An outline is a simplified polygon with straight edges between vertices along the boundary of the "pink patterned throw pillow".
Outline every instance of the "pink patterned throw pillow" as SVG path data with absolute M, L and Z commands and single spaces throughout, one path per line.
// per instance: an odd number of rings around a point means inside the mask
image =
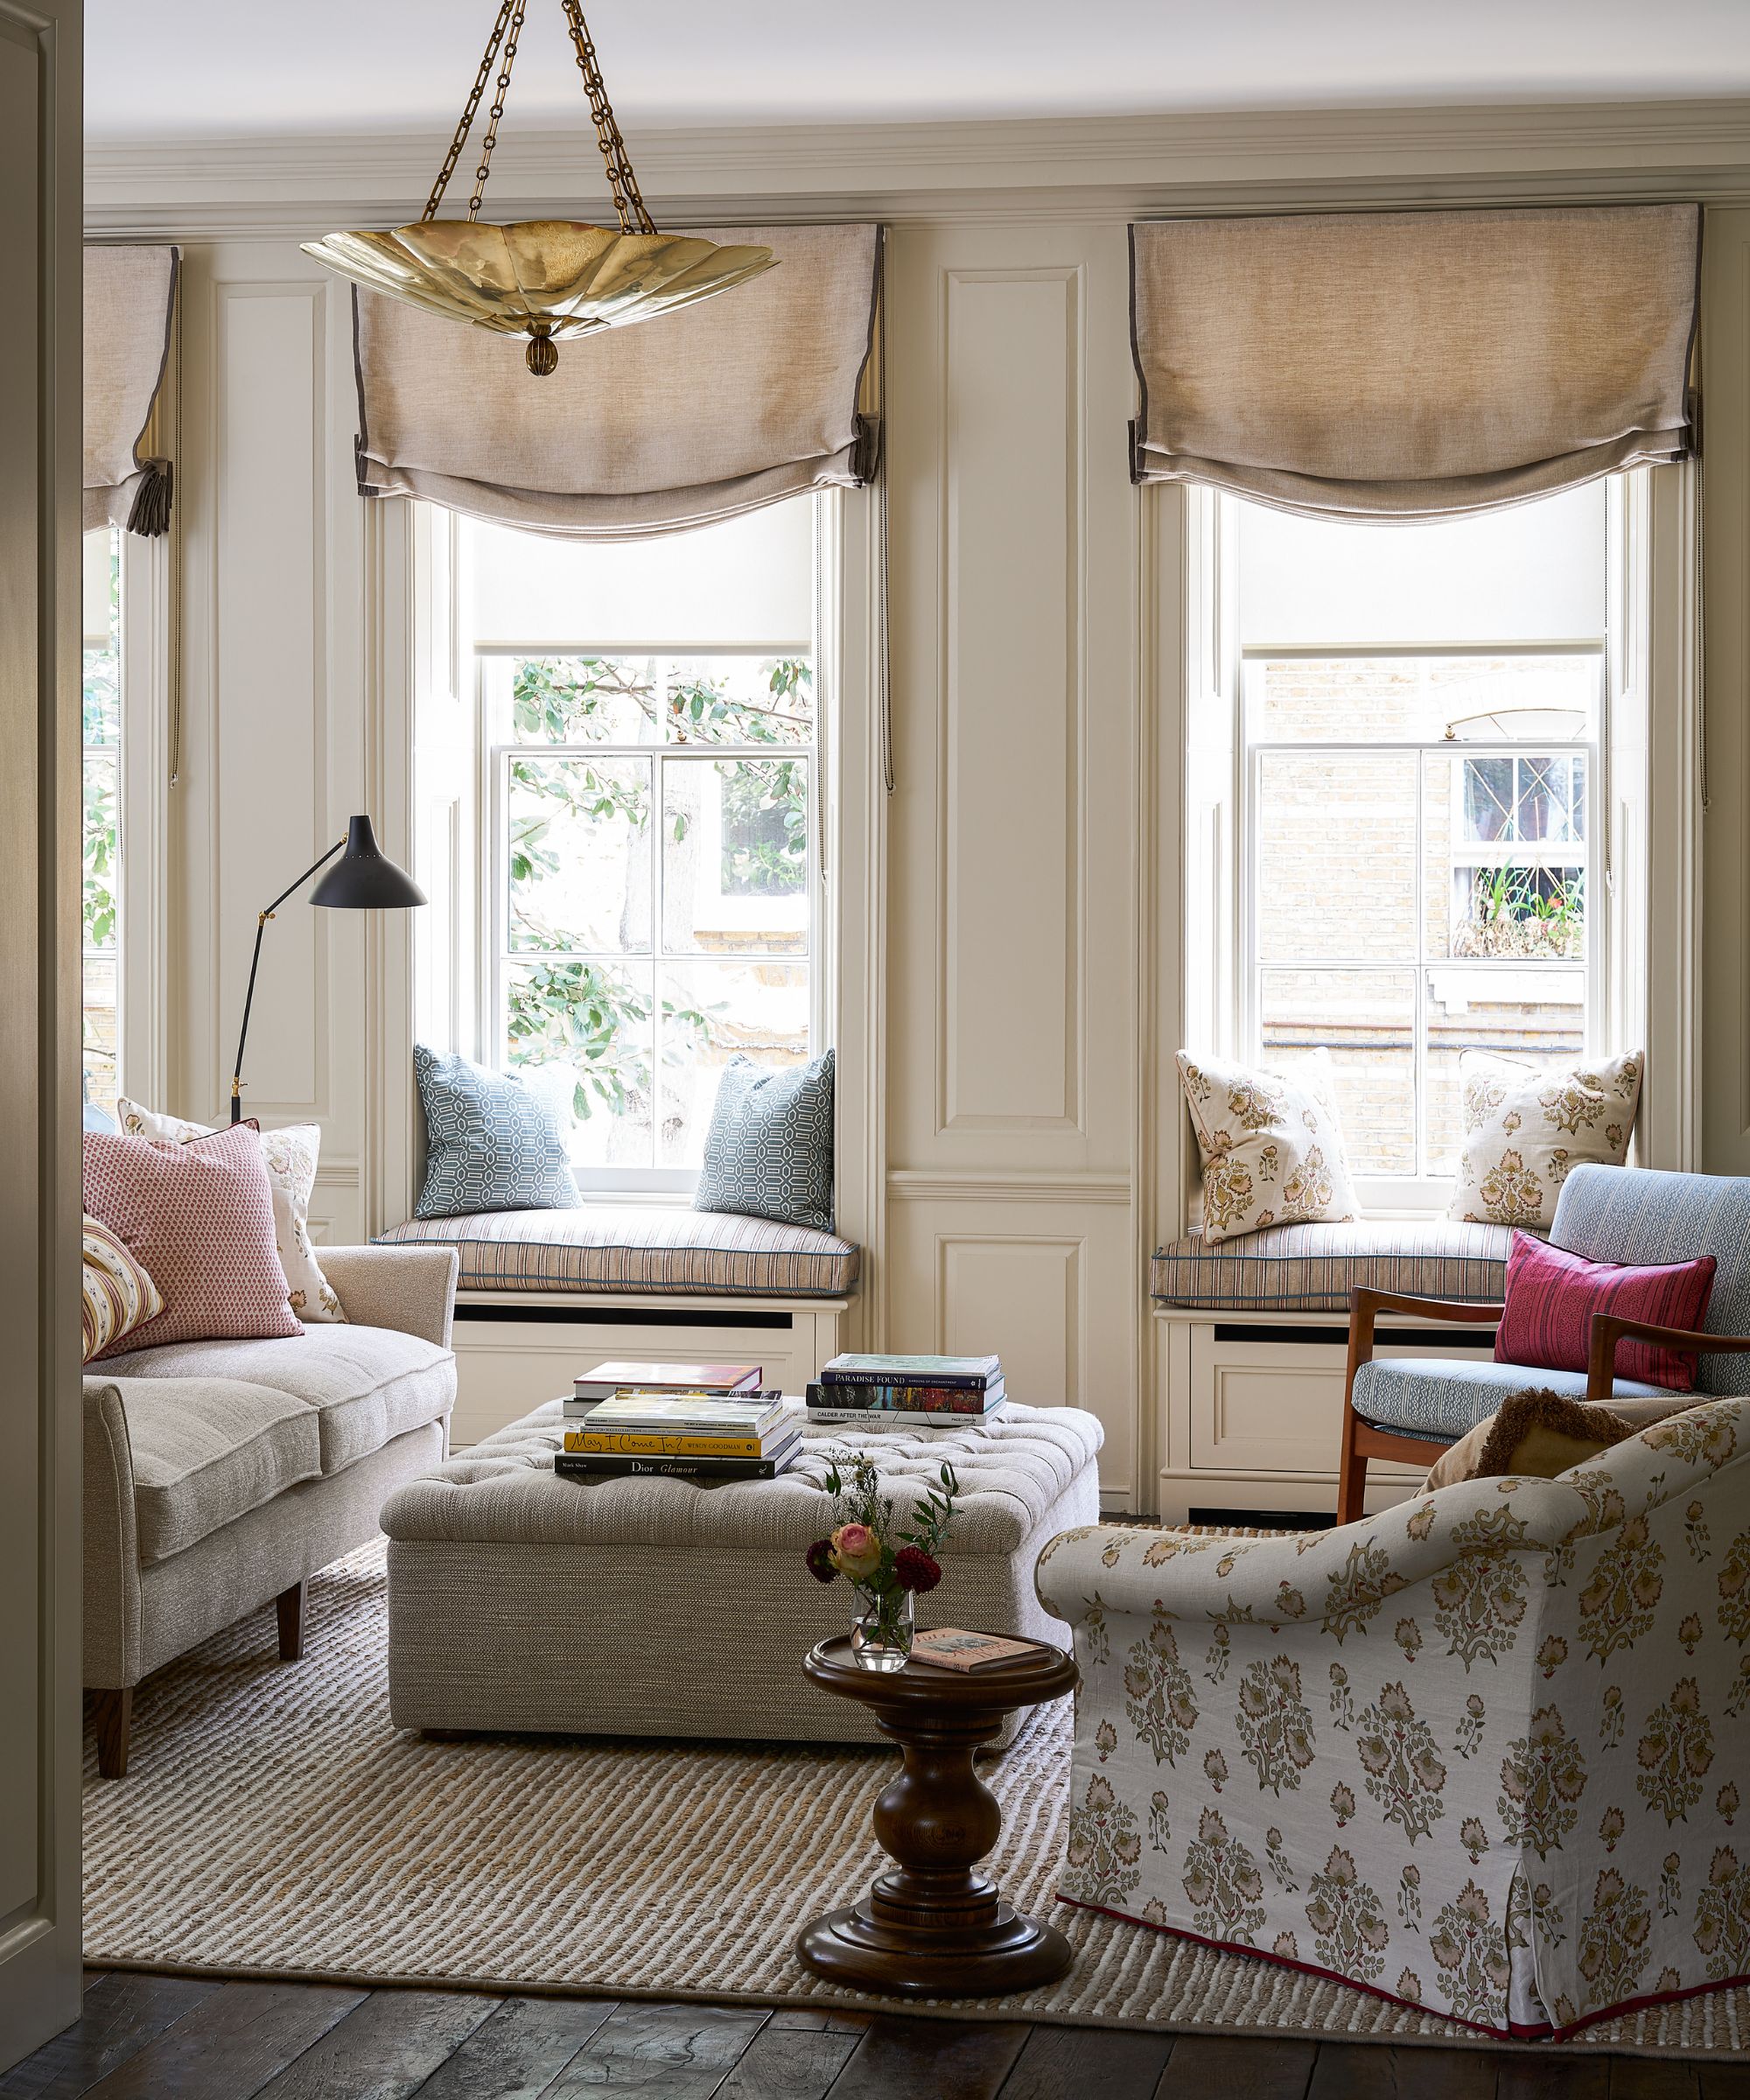
M 166 1307 L 99 1355 L 190 1340 L 262 1338 L 302 1334 L 303 1327 L 288 1304 L 286 1279 L 276 1254 L 271 1188 L 256 1126 L 248 1122 L 188 1144 L 174 1144 L 94 1132 L 85 1134 L 84 1208 L 110 1228 L 153 1278 Z
M 1705 1319 L 1718 1264 L 1712 1256 L 1671 1264 L 1634 1266 L 1592 1261 L 1516 1231 L 1508 1259 L 1504 1311 L 1496 1334 L 1495 1360 L 1521 1366 L 1578 1371 L 1588 1369 L 1591 1319 L 1599 1312 L 1696 1332 Z M 1626 1339 L 1616 1348 L 1615 1371 L 1620 1378 L 1680 1392 L 1694 1390 L 1697 1359 L 1664 1345 Z

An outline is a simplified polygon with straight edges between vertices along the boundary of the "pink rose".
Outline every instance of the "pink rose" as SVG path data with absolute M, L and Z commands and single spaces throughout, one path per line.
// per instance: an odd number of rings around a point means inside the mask
M 840 1526 L 832 1536 L 832 1559 L 839 1571 L 853 1580 L 861 1581 L 874 1574 L 881 1563 L 882 1550 L 880 1541 L 870 1526 L 853 1522 Z

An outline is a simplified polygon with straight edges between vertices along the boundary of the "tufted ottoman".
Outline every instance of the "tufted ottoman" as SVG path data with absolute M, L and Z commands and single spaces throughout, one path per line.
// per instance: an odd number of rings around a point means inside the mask
M 806 1439 L 794 1467 L 775 1480 L 711 1485 L 655 1477 L 577 1482 L 556 1477 L 550 1460 L 562 1438 L 561 1404 L 555 1400 L 392 1494 L 382 1513 L 388 1545 L 390 1708 L 397 1726 L 425 1730 L 554 1732 L 818 1741 L 882 1740 L 859 1704 L 830 1697 L 803 1681 L 801 1660 L 815 1642 L 847 1629 L 853 1594 L 843 1582 L 822 1587 L 806 1572 L 803 1550 L 830 1526 L 823 1483 L 832 1452 L 873 1451 L 900 1512 L 949 1457 L 965 1497 L 943 1555 L 944 1581 L 920 1604 L 920 1620 L 1062 1639 L 1067 1629 L 1040 1606 L 1032 1578 L 1040 1548 L 1061 1530 L 1098 1521 L 1099 1421 L 1081 1410 L 1011 1407 L 990 1426 L 947 1432 L 854 1429 Z

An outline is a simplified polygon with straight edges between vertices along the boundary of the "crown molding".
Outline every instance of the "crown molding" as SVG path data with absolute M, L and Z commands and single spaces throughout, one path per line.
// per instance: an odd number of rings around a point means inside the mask
M 1150 116 L 650 130 L 632 140 L 644 194 L 672 222 L 873 216 L 897 222 L 970 218 L 1126 218 L 1138 214 L 1324 202 L 1578 200 L 1682 196 L 1723 202 L 1750 199 L 1750 98 L 1623 102 L 1401 107 Z M 88 142 L 86 153 L 86 226 L 94 238 L 304 237 L 340 224 L 390 225 L 417 216 L 448 138 L 424 133 Z M 607 208 L 588 131 L 513 133 L 495 155 L 491 200 L 505 215 L 598 213 Z

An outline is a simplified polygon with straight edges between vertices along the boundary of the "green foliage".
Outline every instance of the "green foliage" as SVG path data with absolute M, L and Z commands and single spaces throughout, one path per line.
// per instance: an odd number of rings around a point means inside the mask
M 1585 871 L 1567 872 L 1551 868 L 1522 864 L 1474 868 L 1471 872 L 1467 913 L 1454 944 L 1455 953 L 1475 955 L 1578 956 L 1585 951 Z
M 87 766 L 83 781 L 83 874 L 82 894 L 83 942 L 87 948 L 105 949 L 115 944 L 117 918 L 116 885 L 119 870 L 119 819 L 113 776 L 106 766 Z
M 588 1120 L 599 1107 L 613 1116 L 634 1111 L 649 1099 L 653 1078 L 650 1054 L 651 998 L 631 973 L 549 952 L 519 966 L 508 988 L 508 1030 L 512 1065 L 567 1062 L 578 1071 L 572 1107 L 579 1120 Z M 679 1064 L 689 1051 L 710 1041 L 712 1012 L 664 998 L 660 1002 L 665 1061 Z M 561 946 L 549 933 L 542 943 L 551 951 Z
M 519 659 L 511 695 L 515 732 L 534 748 L 511 760 L 508 867 L 517 948 L 530 959 L 512 976 L 508 998 L 509 1050 L 513 1063 L 564 1060 L 578 1067 L 576 1114 L 625 1114 L 648 1101 L 651 998 L 629 972 L 565 957 L 567 942 L 542 918 L 536 903 L 539 885 L 563 870 L 554 828 L 568 822 L 624 823 L 634 841 L 647 836 L 652 798 L 638 762 L 542 754 L 540 746 L 636 741 L 661 745 L 750 743 L 779 746 L 808 739 L 813 666 L 802 659 L 777 659 L 766 671 L 766 697 L 750 701 L 730 694 L 726 679 L 702 676 L 672 681 L 665 696 L 630 662 L 603 657 Z M 808 772 L 805 760 L 775 756 L 769 760 L 724 761 L 724 887 L 738 894 L 790 894 L 806 887 Z M 677 1064 L 711 1041 L 713 1016 L 722 1010 L 661 1001 L 665 1060 Z M 676 844 L 688 835 L 688 813 L 672 808 L 666 816 Z M 629 738 L 624 727 L 628 704 L 641 719 L 642 734 Z
M 928 1484 L 906 1528 L 896 1525 L 893 1499 L 881 1492 L 878 1467 L 867 1452 L 847 1452 L 846 1470 L 842 1473 L 836 1455 L 830 1463 L 824 1485 L 834 1502 L 833 1530 L 849 1523 L 861 1523 L 874 1533 L 881 1546 L 880 1564 L 869 1576 L 853 1578 L 856 1586 L 878 1599 L 897 1600 L 901 1588 L 893 1569 L 899 1550 L 909 1544 L 936 1559 L 956 1510 L 962 1489 L 951 1463 L 944 1462 L 939 1471 L 939 1483 Z
M 730 894 L 796 894 L 807 887 L 808 781 L 805 766 L 796 760 L 745 761 L 725 775 L 723 784 L 723 888 Z

